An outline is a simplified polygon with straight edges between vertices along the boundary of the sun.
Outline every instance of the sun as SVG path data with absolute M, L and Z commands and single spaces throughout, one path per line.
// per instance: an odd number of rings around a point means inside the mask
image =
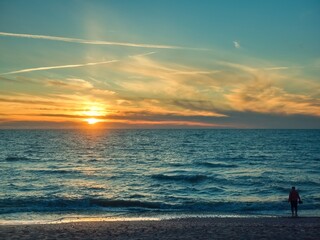
M 98 121 L 99 123 L 99 120 L 95 118 L 88 118 L 90 119 L 86 119 L 87 123 L 91 125 L 96 124 Z
M 93 125 L 100 122 L 104 122 L 103 121 L 102 119 L 105 114 L 105 111 L 103 107 L 102 106 L 92 105 L 87 107 L 86 108 L 82 113 L 83 116 L 85 116 L 84 121 L 88 123 L 89 125 Z

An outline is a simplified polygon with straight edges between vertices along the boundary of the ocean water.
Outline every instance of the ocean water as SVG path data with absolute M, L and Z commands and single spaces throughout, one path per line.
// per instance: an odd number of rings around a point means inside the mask
M 320 216 L 320 130 L 213 130 L 204 129 L 182 130 L 88 130 L 0 130 L 0 223 L 31 221 L 52 221 L 61 219 L 96 218 L 175 216 L 189 215 L 203 216 L 289 216 L 291 212 L 287 199 L 291 186 L 297 186 L 304 203 L 299 206 L 300 216 Z

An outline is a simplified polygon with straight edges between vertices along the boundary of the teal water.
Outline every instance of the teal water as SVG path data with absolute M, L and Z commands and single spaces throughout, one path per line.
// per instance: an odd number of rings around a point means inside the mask
M 300 215 L 309 216 L 320 216 L 320 130 L 200 130 L 0 130 L 0 220 L 5 221 L 44 219 L 53 219 L 78 216 L 90 217 L 167 216 L 180 214 L 239 215 L 285 216 L 290 214 L 290 209 L 286 200 L 291 186 L 297 187 L 304 202 L 300 207 Z

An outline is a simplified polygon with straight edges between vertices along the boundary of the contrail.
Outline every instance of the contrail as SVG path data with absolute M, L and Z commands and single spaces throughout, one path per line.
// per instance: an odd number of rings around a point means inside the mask
M 76 38 L 59 37 L 55 36 L 40 35 L 26 34 L 11 33 L 5 32 L 0 32 L 0 36 L 14 37 L 25 38 L 38 39 L 42 39 L 56 41 L 60 41 L 76 43 L 84 44 L 101 45 L 105 45 L 122 46 L 129 47 L 148 48 L 169 49 L 193 49 L 191 48 L 186 48 L 177 46 L 163 45 L 143 44 L 130 43 L 120 42 L 100 41 L 96 40 L 88 40 Z
M 91 63 L 77 64 L 67 65 L 53 66 L 41 67 L 24 69 L 10 72 L 0 74 L 1 75 L 7 75 L 21 73 L 31 72 L 35 71 L 39 71 L 55 69 L 72 68 L 82 67 L 87 66 L 92 66 L 97 65 L 111 63 L 120 61 L 118 60 L 111 60 L 109 61 L 97 62 Z

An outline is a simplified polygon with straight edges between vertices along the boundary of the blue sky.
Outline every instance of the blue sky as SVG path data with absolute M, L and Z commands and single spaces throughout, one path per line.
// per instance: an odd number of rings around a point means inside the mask
M 52 126 L 67 127 L 77 126 L 87 118 L 90 111 L 103 127 L 177 127 L 296 128 L 319 128 L 320 104 L 319 96 L 320 38 L 320 1 L 308 1 L 211 1 L 207 0 L 173 1 L 42 1 L 2 0 L 0 4 L 0 111 L 0 127 L 48 127 Z

